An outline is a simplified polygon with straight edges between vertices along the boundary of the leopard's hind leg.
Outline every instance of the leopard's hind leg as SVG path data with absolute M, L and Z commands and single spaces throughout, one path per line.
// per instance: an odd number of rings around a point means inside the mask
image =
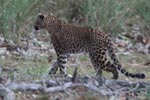
M 107 50 L 103 48 L 97 48 L 96 50 L 96 47 L 94 51 L 93 49 L 93 51 L 89 53 L 91 60 L 92 63 L 96 71 L 96 74 L 101 76 L 102 72 L 102 70 L 104 70 L 108 72 L 111 72 L 113 75 L 113 79 L 117 79 L 118 77 L 118 72 L 115 66 L 114 67 L 114 63 L 113 65 L 110 61 L 108 61 L 106 54 L 106 52 Z
M 99 52 L 95 50 L 97 49 L 95 48 L 94 47 L 92 51 L 92 48 L 89 52 L 89 56 L 92 64 L 95 70 L 96 74 L 96 76 L 101 77 L 102 75 L 102 67 L 100 63 L 99 58 L 101 55 L 97 53 Z

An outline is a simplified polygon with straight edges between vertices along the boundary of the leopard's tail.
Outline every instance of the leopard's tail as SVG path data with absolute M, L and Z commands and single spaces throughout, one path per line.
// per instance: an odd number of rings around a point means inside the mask
M 134 74 L 129 72 L 123 68 L 117 59 L 117 58 L 114 52 L 114 49 L 112 45 L 113 44 L 109 45 L 108 51 L 112 60 L 113 60 L 113 62 L 116 66 L 117 70 L 120 71 L 120 72 L 128 77 L 137 78 L 144 79 L 145 78 L 145 74 L 141 73 L 136 73 Z

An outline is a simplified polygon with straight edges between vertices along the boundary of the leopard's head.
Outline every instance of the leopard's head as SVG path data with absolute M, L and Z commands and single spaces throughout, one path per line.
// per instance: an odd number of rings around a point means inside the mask
M 45 28 L 45 24 L 43 23 L 46 21 L 44 21 L 46 17 L 46 15 L 39 13 L 34 23 L 34 29 L 37 31 Z
M 60 20 L 56 17 L 51 14 L 43 13 L 44 14 L 39 13 L 34 23 L 34 30 L 36 31 L 40 30 L 45 29 L 50 33 L 52 33 L 58 31 L 60 29 L 61 23 L 63 21 Z

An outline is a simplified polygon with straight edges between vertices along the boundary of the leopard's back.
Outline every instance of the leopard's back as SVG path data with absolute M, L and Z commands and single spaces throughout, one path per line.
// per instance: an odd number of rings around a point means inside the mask
M 64 52 L 69 53 L 76 53 L 85 52 L 89 52 L 90 45 L 92 45 L 94 41 L 94 38 L 98 36 L 94 36 L 94 34 L 97 34 L 95 30 L 84 27 L 73 26 L 69 25 L 63 24 L 61 28 L 57 33 L 57 35 L 59 34 L 59 36 L 55 37 L 57 36 L 52 36 L 51 37 L 53 41 L 52 41 L 54 44 L 55 46 L 55 42 L 57 44 L 56 40 L 57 41 L 59 42 L 61 47 L 64 51 Z

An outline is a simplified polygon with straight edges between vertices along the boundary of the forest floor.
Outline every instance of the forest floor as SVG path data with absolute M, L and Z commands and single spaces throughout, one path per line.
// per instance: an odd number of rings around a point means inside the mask
M 4 81 L 9 79 L 16 82 L 31 82 L 34 80 L 50 79 L 52 78 L 48 76 L 46 76 L 48 72 L 49 69 L 55 61 L 56 59 L 56 55 L 54 50 L 52 46 L 49 46 L 49 45 L 48 41 L 44 41 L 41 39 L 31 39 L 33 40 L 29 40 L 28 50 L 23 49 L 23 44 L 22 43 L 21 47 L 14 45 L 10 46 L 6 45 L 0 47 L 0 66 L 3 70 L 0 74 Z M 150 81 L 150 53 L 149 49 L 145 45 L 140 42 L 136 43 L 130 39 L 122 35 L 120 36 L 115 38 L 115 40 L 114 44 L 116 49 L 116 53 L 119 60 L 124 68 L 133 73 L 137 73 L 138 72 L 143 73 L 147 76 L 146 77 L 145 79 L 136 79 L 128 78 L 120 73 L 119 75 L 119 79 L 118 80 L 141 81 L 145 81 L 146 82 Z M 110 97 L 101 95 L 98 94 L 100 93 L 93 93 L 93 91 L 87 90 L 81 88 L 71 92 L 72 93 L 57 92 L 59 93 L 48 94 L 42 93 L 38 91 L 28 92 L 15 92 L 17 100 L 106 100 L 110 99 Z M 79 54 L 71 55 L 67 64 L 69 67 L 68 66 L 67 71 L 71 77 L 74 71 L 74 67 L 70 66 L 74 64 L 79 67 L 78 68 L 78 76 L 94 76 L 95 74 L 94 70 L 90 61 L 88 54 L 82 54 L 84 53 Z M 133 95 L 129 96 L 131 98 L 128 100 L 150 100 L 150 94 L 145 93 L 141 94 L 137 96 Z M 102 76 L 108 79 L 112 77 L 112 73 L 104 72 Z M 120 95 L 120 96 L 112 100 L 127 100 L 125 95 Z M 48 54 L 52 55 L 51 56 L 51 60 L 52 61 L 48 62 Z M 0 100 L 2 100 L 1 97 Z

